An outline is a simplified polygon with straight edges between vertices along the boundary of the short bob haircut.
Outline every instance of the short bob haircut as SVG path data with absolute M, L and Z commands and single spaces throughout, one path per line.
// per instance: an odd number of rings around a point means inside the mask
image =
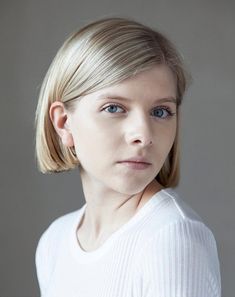
M 149 69 L 154 66 L 164 64 L 170 68 L 176 79 L 177 89 L 177 130 L 175 139 L 171 149 L 159 173 L 155 178 L 163 187 L 175 187 L 179 184 L 180 170 L 179 164 L 180 160 L 179 135 L 179 107 L 186 89 L 187 83 L 187 75 L 182 62 L 182 59 L 172 43 L 164 36 L 155 30 L 131 19 L 116 17 L 110 17 L 95 21 L 85 26 L 78 31 L 72 33 L 67 39 L 59 50 L 51 64 L 43 81 L 40 91 L 35 120 L 36 132 L 36 157 L 39 170 L 43 173 L 59 172 L 69 170 L 78 167 L 80 163 L 75 153 L 73 148 L 65 147 L 55 130 L 53 125 L 50 119 L 49 112 L 50 105 L 55 101 L 62 101 L 68 110 L 73 110 L 74 102 L 83 96 L 108 86 L 119 83 L 125 79 L 129 78 L 142 71 Z

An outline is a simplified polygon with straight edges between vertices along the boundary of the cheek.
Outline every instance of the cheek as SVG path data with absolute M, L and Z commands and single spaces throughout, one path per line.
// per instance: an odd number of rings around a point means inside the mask
M 93 122 L 89 121 L 77 123 L 73 130 L 73 137 L 75 144 L 77 155 L 86 158 L 89 156 L 89 158 L 93 159 L 93 155 L 97 160 L 97 157 L 101 156 L 103 158 L 111 153 L 112 155 L 114 151 L 117 144 L 118 134 L 118 130 L 116 131 L 112 125 L 107 125 L 107 123 L 103 123 L 103 124 L 99 122 L 94 120 Z
M 176 129 L 173 125 L 172 129 L 167 129 L 163 131 L 162 130 L 161 137 L 157 137 L 155 142 L 160 151 L 162 158 L 165 159 L 168 155 L 174 143 L 176 135 Z

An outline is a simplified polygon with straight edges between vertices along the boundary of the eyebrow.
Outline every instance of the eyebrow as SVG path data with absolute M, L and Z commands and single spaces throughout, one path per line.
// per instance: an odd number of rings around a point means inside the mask
M 132 99 L 125 97 L 119 96 L 114 94 L 104 93 L 105 94 L 100 94 L 97 98 L 97 100 L 105 99 L 109 99 L 113 98 L 114 99 L 118 99 L 126 101 L 132 101 Z M 158 103 L 169 102 L 175 103 L 177 106 L 177 101 L 175 97 L 171 97 L 172 96 L 168 97 L 161 98 L 154 100 L 154 103 Z

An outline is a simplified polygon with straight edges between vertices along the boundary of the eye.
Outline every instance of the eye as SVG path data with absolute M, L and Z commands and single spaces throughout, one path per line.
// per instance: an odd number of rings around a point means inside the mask
M 114 111 L 118 109 L 116 108 L 121 108 L 123 111 L 123 108 L 118 105 L 114 104 L 111 104 L 107 106 L 103 109 L 102 110 L 110 109 L 109 110 L 108 112 L 111 113 L 117 113 Z
M 175 113 L 173 113 L 169 107 L 164 106 L 162 107 L 158 107 L 154 109 L 154 115 L 159 118 L 162 119 L 169 118 L 175 115 Z M 109 110 L 106 112 L 111 113 L 117 113 L 117 112 L 116 112 L 118 108 L 122 110 L 125 110 L 122 107 L 116 104 L 111 104 L 102 109 L 103 110 Z M 165 112 L 165 117 L 164 115 Z
M 155 113 L 154 111 L 154 115 L 155 114 L 161 118 L 163 117 L 161 117 L 162 113 L 163 115 L 165 111 L 166 115 L 166 116 L 162 118 L 165 118 L 171 117 L 175 115 L 175 113 L 173 113 L 169 107 L 159 107 L 157 108 L 156 108 L 153 110 L 157 112 Z

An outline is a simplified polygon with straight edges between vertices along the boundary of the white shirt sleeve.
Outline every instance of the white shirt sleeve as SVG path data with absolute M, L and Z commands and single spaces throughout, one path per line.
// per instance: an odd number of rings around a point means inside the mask
M 35 257 L 36 270 L 38 282 L 40 290 L 40 296 L 44 296 L 49 283 L 52 272 L 53 262 L 52 254 L 53 256 L 53 254 L 51 250 L 49 238 L 49 227 L 41 236 L 38 243 L 36 250 Z
M 137 296 L 146 297 L 221 297 L 221 288 L 220 269 L 216 243 L 215 239 L 210 229 L 202 222 L 186 219 L 184 220 L 175 222 L 168 225 L 159 230 L 155 237 L 149 240 L 145 245 L 140 256 L 140 260 L 137 270 L 136 289 L 141 293 Z

